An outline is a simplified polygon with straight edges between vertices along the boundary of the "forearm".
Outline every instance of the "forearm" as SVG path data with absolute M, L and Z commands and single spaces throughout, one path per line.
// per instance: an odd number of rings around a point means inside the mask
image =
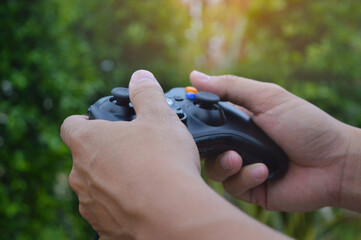
M 340 198 L 340 207 L 359 212 L 361 212 L 361 129 L 349 126 L 348 125 L 346 131 L 348 132 L 349 138 L 348 150 L 343 172 L 342 179 Z
M 169 180 L 168 184 L 160 184 L 158 189 L 159 193 L 154 195 L 147 200 L 149 206 L 145 208 L 143 218 L 139 218 L 135 225 L 139 229 L 135 229 L 136 239 L 196 239 L 198 240 L 223 239 L 287 239 L 288 238 L 251 218 L 229 203 L 217 194 L 204 183 L 194 178 L 185 176 L 184 178 L 177 178 L 173 180 Z M 173 181 L 170 185 L 169 181 Z

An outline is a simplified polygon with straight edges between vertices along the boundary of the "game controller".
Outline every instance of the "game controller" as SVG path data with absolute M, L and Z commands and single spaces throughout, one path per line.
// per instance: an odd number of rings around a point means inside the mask
M 173 88 L 165 94 L 166 99 L 169 105 L 179 118 L 187 127 L 193 137 L 201 156 L 218 155 L 229 150 L 234 150 L 243 158 L 243 165 L 247 165 L 255 163 L 263 163 L 268 167 L 269 173 L 268 180 L 282 177 L 288 169 L 288 158 L 281 148 L 274 143 L 252 120 L 248 115 L 236 107 L 226 102 L 221 101 L 217 95 L 207 92 L 199 92 L 195 87 L 188 87 L 184 88 Z M 137 118 L 132 105 L 129 99 L 129 92 L 127 88 L 114 88 L 111 92 L 112 96 L 103 97 L 88 109 L 88 114 L 90 119 L 101 119 L 111 121 L 131 121 Z

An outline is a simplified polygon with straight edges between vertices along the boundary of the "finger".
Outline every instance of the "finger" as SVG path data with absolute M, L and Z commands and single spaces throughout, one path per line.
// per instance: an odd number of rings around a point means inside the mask
M 207 177 L 215 181 L 223 182 L 224 181 L 229 177 L 233 175 L 238 172 L 241 168 L 242 164 L 242 158 L 234 151 L 228 151 L 213 159 L 207 159 L 205 162 L 205 173 Z
M 61 124 L 60 134 L 63 141 L 70 149 L 71 146 L 71 138 L 72 134 L 87 122 L 88 118 L 87 116 L 79 115 L 74 115 L 69 117 L 68 117 L 64 120 L 62 126 Z
M 233 196 L 240 199 L 243 199 L 243 195 L 253 188 L 264 183 L 268 176 L 268 170 L 265 164 L 259 163 L 255 163 L 257 164 L 252 164 L 244 167 L 235 175 L 231 177 L 224 181 L 223 185 L 227 192 L 229 192 Z
M 134 73 L 131 78 L 129 85 L 129 89 L 130 99 L 132 103 L 138 118 L 143 118 L 150 117 L 153 119 L 158 118 L 164 116 L 164 114 L 169 115 L 176 115 L 169 106 L 164 96 L 164 92 L 152 73 L 148 71 L 144 70 L 139 70 Z
M 189 77 L 193 85 L 200 90 L 215 93 L 223 99 L 228 100 L 244 107 L 255 114 L 263 113 L 276 106 L 290 100 L 293 95 L 285 90 L 281 87 L 275 84 L 262 82 L 240 77 L 230 75 L 218 76 L 209 76 L 194 70 Z

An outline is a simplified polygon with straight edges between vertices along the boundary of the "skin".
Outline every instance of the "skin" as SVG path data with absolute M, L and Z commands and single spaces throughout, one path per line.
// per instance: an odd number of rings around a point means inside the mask
M 66 119 L 61 128 L 61 137 L 72 153 L 73 167 L 69 177 L 69 184 L 78 196 L 80 213 L 104 239 L 286 239 L 286 237 L 265 226 L 246 215 L 219 196 L 205 184 L 200 175 L 200 161 L 198 151 L 191 135 L 168 105 L 161 87 L 150 72 L 142 70 L 134 73 L 129 84 L 130 98 L 138 118 L 130 122 L 111 122 L 100 120 L 88 120 L 86 116 L 71 116 Z M 191 82 L 199 89 L 210 91 L 247 108 L 255 122 L 285 150 L 291 160 L 290 169 L 286 176 L 277 182 L 263 183 L 269 173 L 263 164 L 242 167 L 241 158 L 234 152 L 225 153 L 218 158 L 206 160 L 206 169 L 208 176 L 223 182 L 226 188 L 232 195 L 260 205 L 267 208 L 294 211 L 310 210 L 326 205 L 338 206 L 358 210 L 350 206 L 360 206 L 360 196 L 355 189 L 360 190 L 360 154 L 351 150 L 357 148 L 360 138 L 359 129 L 354 129 L 335 120 L 317 108 L 274 85 L 229 76 L 219 77 L 210 77 L 195 71 L 191 75 Z
M 208 177 L 217 181 L 221 181 L 228 192 L 235 197 L 261 206 L 266 209 L 291 212 L 310 211 L 326 206 L 340 207 L 361 212 L 361 181 L 360 177 L 361 169 L 361 155 L 359 146 L 361 142 L 361 130 L 340 122 L 310 103 L 294 95 L 277 85 L 270 83 L 265 83 L 229 75 L 211 77 L 196 71 L 191 74 L 190 78 L 193 85 L 200 90 L 215 93 L 225 100 L 230 101 L 243 107 L 257 125 L 281 147 L 289 157 L 290 163 L 288 172 L 282 179 L 274 181 L 264 182 L 268 174 L 266 166 L 262 164 L 250 165 L 242 168 L 242 158 L 235 152 L 227 152 L 215 159 L 206 160 L 206 173 Z

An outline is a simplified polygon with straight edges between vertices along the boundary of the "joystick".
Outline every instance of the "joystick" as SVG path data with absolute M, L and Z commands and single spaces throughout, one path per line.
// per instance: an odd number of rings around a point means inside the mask
M 263 163 L 269 168 L 269 175 L 268 180 L 282 177 L 288 169 L 288 158 L 281 148 L 274 143 L 252 120 L 247 114 L 227 102 L 220 101 L 219 96 L 208 92 L 199 92 L 193 87 L 187 87 L 185 88 L 173 88 L 165 94 L 166 99 L 170 107 L 187 127 L 197 145 L 200 155 L 206 156 L 211 155 L 217 155 L 229 150 L 233 150 L 242 156 L 243 161 L 243 165 L 255 163 Z M 114 88 L 111 92 L 112 96 L 103 97 L 88 108 L 88 114 L 90 119 L 101 119 L 111 121 L 131 121 L 137 117 L 132 105 L 129 100 L 129 92 L 127 88 Z
M 116 101 L 116 105 L 122 106 L 126 106 L 129 105 L 130 100 L 129 97 L 129 89 L 127 88 L 120 87 L 112 89 L 111 94 L 112 94 L 114 98 L 110 100 L 114 100 Z
M 212 93 L 206 92 L 199 92 L 196 94 L 196 98 L 199 103 L 200 108 L 211 110 L 213 109 L 215 104 L 217 104 L 220 100 L 219 96 L 216 95 Z

